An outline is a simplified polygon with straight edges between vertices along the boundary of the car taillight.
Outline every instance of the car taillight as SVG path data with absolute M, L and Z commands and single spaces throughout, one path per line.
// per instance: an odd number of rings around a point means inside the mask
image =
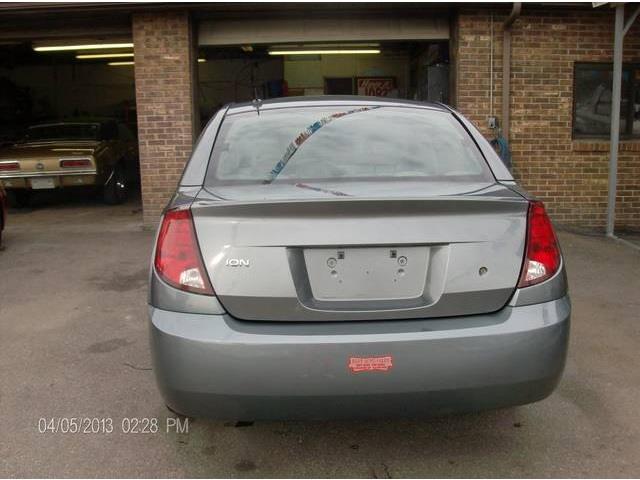
M 70 159 L 68 160 L 61 160 L 60 163 L 60 167 L 65 168 L 91 167 L 92 165 L 91 161 L 88 159 Z
M 154 265 L 159 276 L 170 285 L 181 290 L 208 295 L 215 295 L 204 267 L 198 245 L 191 211 L 187 209 L 171 210 L 166 212 L 163 218 L 158 237 Z
M 561 262 L 561 256 L 556 236 L 553 227 L 542 202 L 534 201 L 529 203 L 527 233 L 524 262 L 518 286 L 520 288 L 540 283 L 552 277 L 557 271 Z
M 12 171 L 19 170 L 20 166 L 18 162 L 7 162 L 1 163 L 0 161 L 0 171 Z

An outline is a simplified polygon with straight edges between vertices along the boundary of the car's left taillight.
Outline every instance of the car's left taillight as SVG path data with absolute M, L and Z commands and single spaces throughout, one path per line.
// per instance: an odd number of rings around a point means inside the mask
M 15 171 L 20 170 L 20 166 L 19 162 L 15 161 L 11 161 L 7 162 L 0 162 L 0 171 Z
M 215 295 L 203 263 L 197 239 L 191 211 L 187 209 L 168 210 L 164 215 L 158 236 L 154 262 L 155 270 L 162 279 L 173 287 L 189 292 L 207 295 Z

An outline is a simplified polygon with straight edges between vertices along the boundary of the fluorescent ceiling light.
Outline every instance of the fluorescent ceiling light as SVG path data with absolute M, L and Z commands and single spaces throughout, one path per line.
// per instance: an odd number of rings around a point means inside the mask
M 348 43 L 319 43 L 297 44 L 293 43 L 279 44 L 273 44 L 268 47 L 272 50 L 293 50 L 326 49 L 330 50 L 357 49 L 380 49 L 380 43 L 372 43 L 350 42 Z
M 204 58 L 198 58 L 197 61 L 199 63 L 205 63 L 206 61 L 206 59 Z
M 134 61 L 123 61 L 121 62 L 108 62 L 107 65 L 112 66 L 129 66 L 134 65 Z
M 42 46 L 34 47 L 34 50 L 39 52 L 62 51 L 88 50 L 107 49 L 132 48 L 134 43 L 114 43 L 112 44 L 95 44 L 73 45 L 60 45 Z
M 327 50 L 320 49 L 322 50 L 274 50 L 268 51 L 269 55 L 322 55 L 345 54 L 378 54 L 382 51 L 379 49 L 347 49 Z
M 128 53 L 112 53 L 90 54 L 82 54 L 76 55 L 76 59 L 91 59 L 114 58 L 127 58 L 134 57 L 134 52 Z

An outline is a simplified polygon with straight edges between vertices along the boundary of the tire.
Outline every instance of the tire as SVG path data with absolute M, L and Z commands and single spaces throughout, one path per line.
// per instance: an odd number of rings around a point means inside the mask
M 186 418 L 194 418 L 189 416 L 176 411 L 169 406 L 170 405 L 165 404 L 165 406 L 169 412 L 183 419 Z
M 103 202 L 109 205 L 116 205 L 121 204 L 127 199 L 128 193 L 128 187 L 124 170 L 119 163 L 114 169 L 113 173 L 108 180 L 108 183 L 103 186 Z
M 11 191 L 13 199 L 13 202 L 16 207 L 28 207 L 30 204 L 32 195 L 32 191 L 27 189 L 17 189 Z

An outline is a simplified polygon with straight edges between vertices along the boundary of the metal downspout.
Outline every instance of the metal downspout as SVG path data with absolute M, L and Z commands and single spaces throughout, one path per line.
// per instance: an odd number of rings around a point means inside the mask
M 509 143 L 510 121 L 509 117 L 510 85 L 511 48 L 511 26 L 520 15 L 522 6 L 521 2 L 514 2 L 511 13 L 505 21 L 503 25 L 503 60 L 502 64 L 503 68 L 502 103 L 502 135 Z
M 615 219 L 615 212 L 617 188 L 617 170 L 619 139 L 620 117 L 621 87 L 624 26 L 624 4 L 621 3 L 616 5 L 615 19 L 613 65 L 613 80 L 611 117 L 610 140 L 610 156 L 608 178 L 608 194 L 606 235 L 610 237 L 614 237 Z

